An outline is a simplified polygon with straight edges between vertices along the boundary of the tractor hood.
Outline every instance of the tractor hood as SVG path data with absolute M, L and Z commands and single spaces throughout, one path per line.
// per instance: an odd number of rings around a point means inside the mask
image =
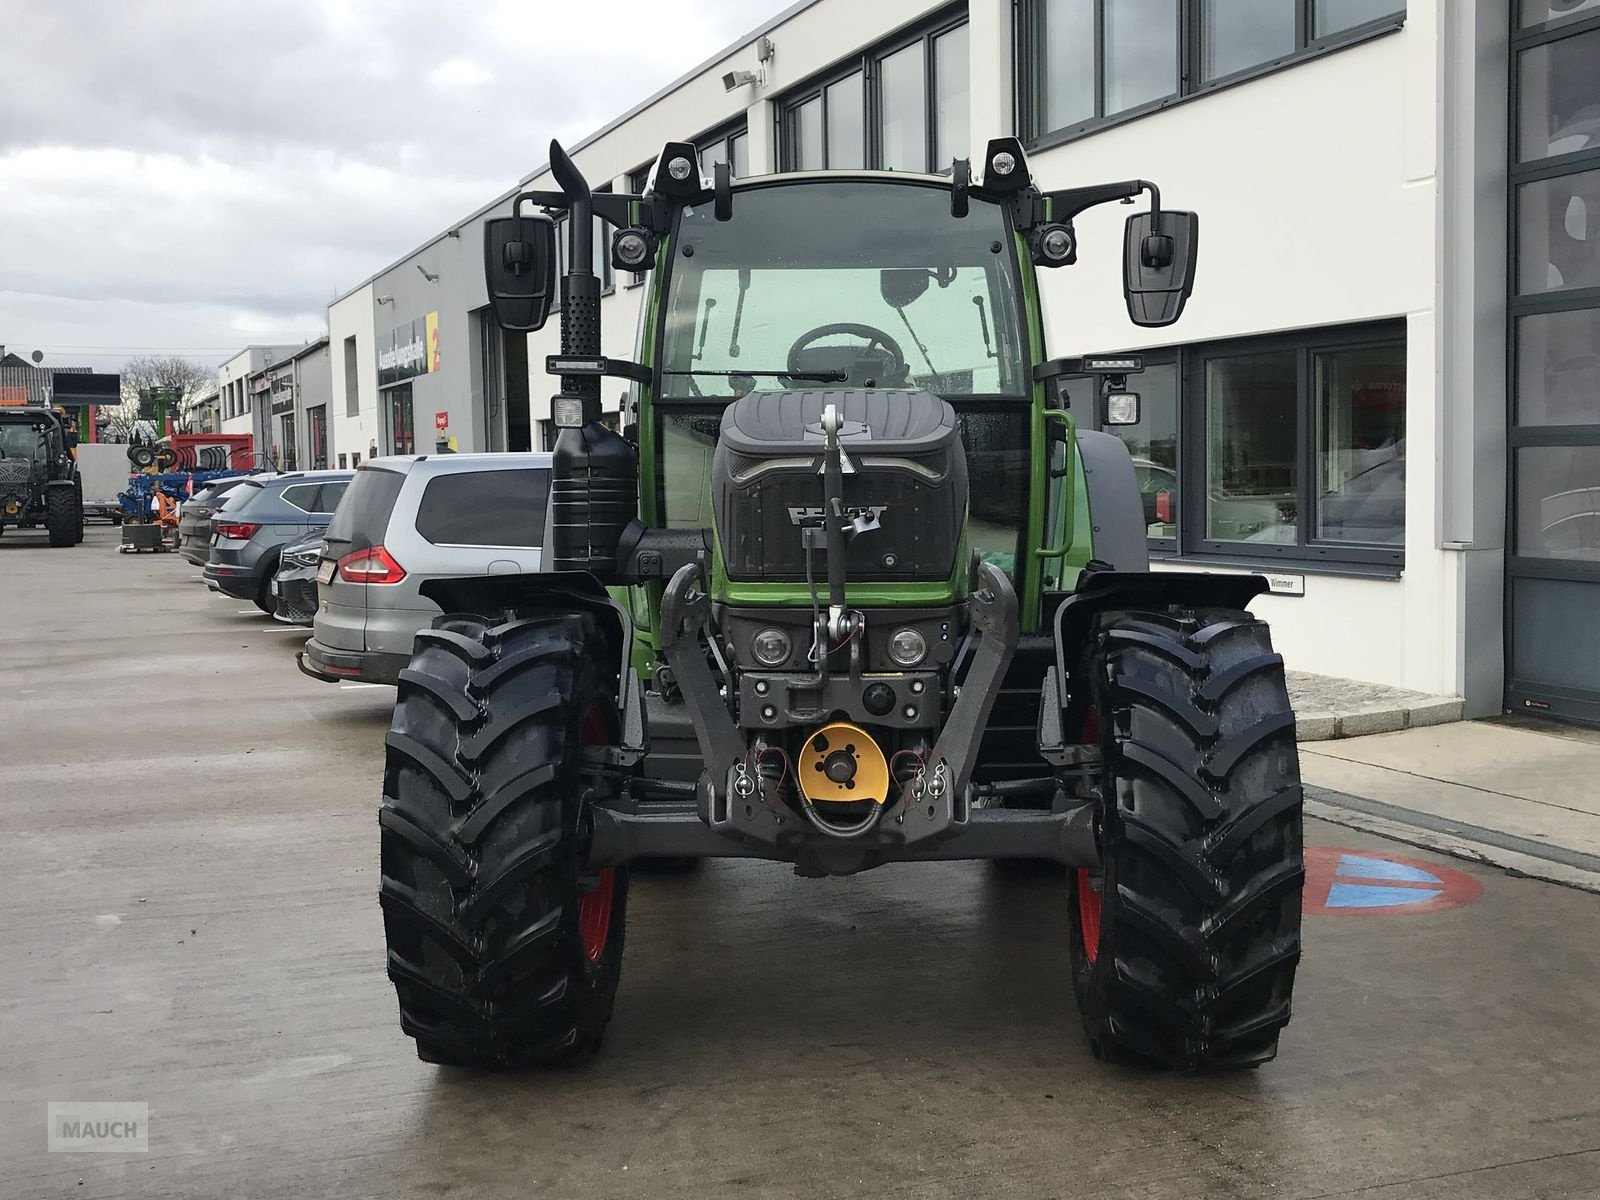
M 897 582 L 947 580 L 953 573 L 967 505 L 967 467 L 955 415 L 947 401 L 922 391 L 811 391 L 752 393 L 734 402 L 724 412 L 713 464 L 716 528 L 729 578 L 753 581 L 803 581 L 807 575 L 802 529 L 822 522 L 823 409 L 833 404 L 842 416 L 841 444 L 846 458 L 843 487 L 846 510 L 876 525 L 852 539 L 846 562 L 851 581 Z M 814 550 L 813 573 L 819 581 L 825 574 L 825 552 Z

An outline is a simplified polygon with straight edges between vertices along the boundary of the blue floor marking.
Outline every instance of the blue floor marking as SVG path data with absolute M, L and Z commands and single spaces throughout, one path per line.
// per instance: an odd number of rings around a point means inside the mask
M 1414 904 L 1435 898 L 1443 894 L 1441 889 L 1435 890 L 1355 884 L 1336 882 L 1330 889 L 1325 904 L 1330 908 L 1387 907 Z
M 1381 858 L 1345 854 L 1341 858 L 1337 871 L 1338 875 L 1364 878 L 1439 884 L 1443 882 L 1439 877 L 1419 868 Z

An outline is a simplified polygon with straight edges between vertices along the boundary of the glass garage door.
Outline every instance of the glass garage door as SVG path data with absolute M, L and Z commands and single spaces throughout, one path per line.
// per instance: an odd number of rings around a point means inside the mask
M 1507 585 L 1507 708 L 1600 725 L 1600 3 L 1595 0 L 1519 0 L 1519 26 L 1513 36 L 1511 193 L 1514 248 L 1510 310 L 1511 389 Z

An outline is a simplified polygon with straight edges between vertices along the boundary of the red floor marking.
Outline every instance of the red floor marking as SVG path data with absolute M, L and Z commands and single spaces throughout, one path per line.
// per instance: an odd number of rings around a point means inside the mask
M 1305 914 L 1320 916 L 1379 915 L 1425 915 L 1470 904 L 1480 898 L 1484 889 L 1478 879 L 1452 868 L 1412 858 L 1371 851 L 1317 846 L 1304 848 L 1306 876 L 1303 906 Z

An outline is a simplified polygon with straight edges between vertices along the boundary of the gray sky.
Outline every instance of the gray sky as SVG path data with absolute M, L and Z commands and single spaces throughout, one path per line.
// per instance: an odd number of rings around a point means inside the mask
M 296 342 L 323 332 L 328 300 L 506 189 L 543 161 L 550 136 L 574 139 L 591 132 L 783 8 L 790 0 L 613 0 L 602 5 L 534 0 L 52 0 L 3 5 L 4 84 L 0 86 L 0 343 L 15 351 L 45 350 L 47 364 L 115 369 L 132 354 L 173 351 L 213 363 L 247 342 Z M 668 12 L 672 19 L 646 28 L 643 18 Z

